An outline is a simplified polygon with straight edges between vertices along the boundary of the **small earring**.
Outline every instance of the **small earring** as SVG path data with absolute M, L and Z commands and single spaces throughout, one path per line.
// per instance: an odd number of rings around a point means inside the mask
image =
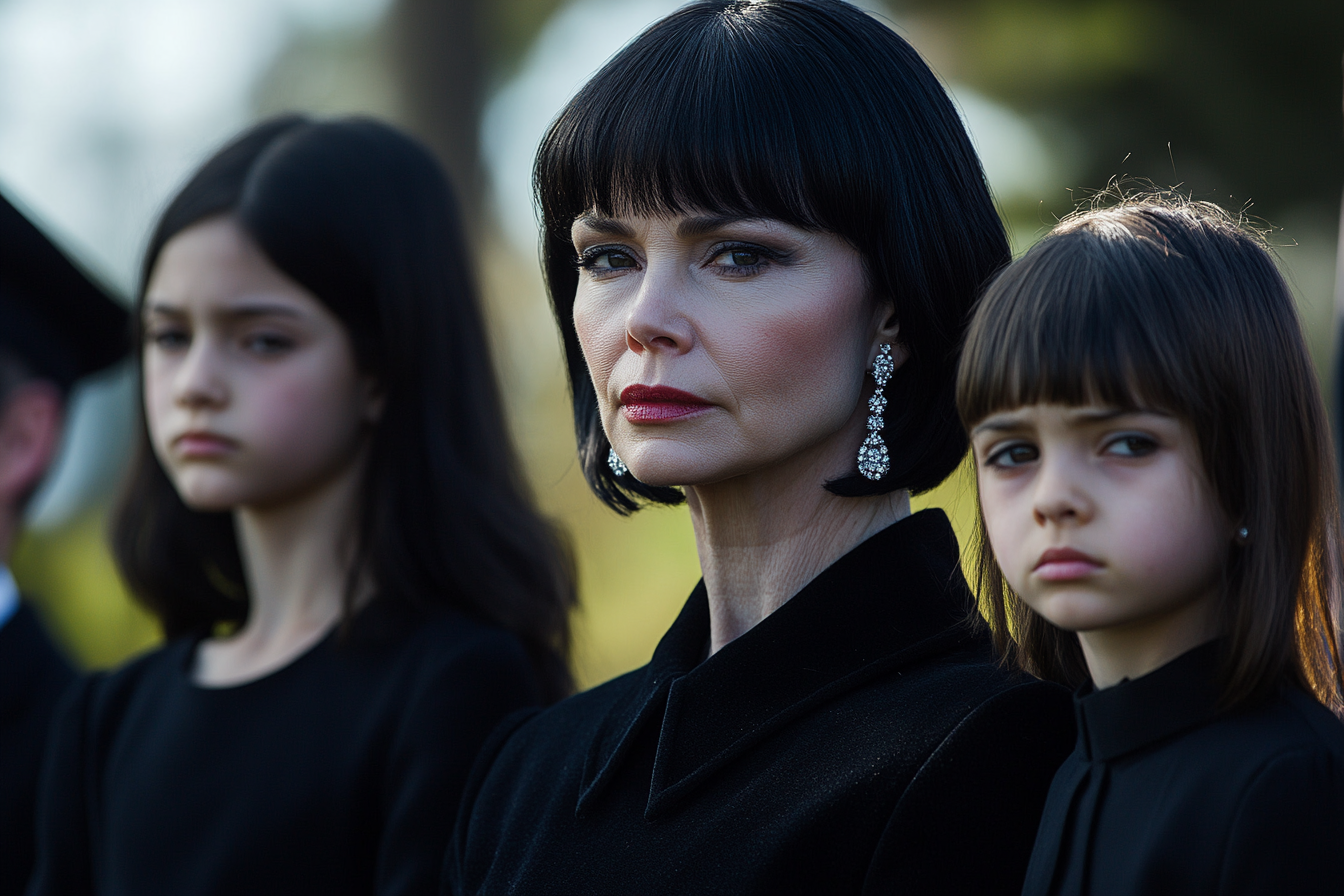
M 858 453 L 858 470 L 866 478 L 872 480 L 882 479 L 889 471 L 890 465 L 888 449 L 879 434 L 884 425 L 883 413 L 888 405 L 884 390 L 895 369 L 890 344 L 883 344 L 872 366 L 872 374 L 877 386 L 868 403 L 870 413 L 867 420 L 868 434 Z
M 1248 527 L 1240 527 L 1237 532 L 1237 540 L 1243 544 L 1248 540 L 1249 536 Z
M 627 466 L 617 454 L 613 448 L 610 448 L 607 460 L 608 465 L 614 475 L 618 477 L 622 477 L 628 475 L 629 471 Z

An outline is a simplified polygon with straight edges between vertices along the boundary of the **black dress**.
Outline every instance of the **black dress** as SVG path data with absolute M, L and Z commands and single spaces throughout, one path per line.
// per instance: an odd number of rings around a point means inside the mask
M 859 545 L 766 619 L 707 659 L 710 620 L 704 583 L 696 589 L 647 666 L 543 711 L 514 717 L 492 736 L 468 785 L 446 869 L 446 887 L 454 893 L 1017 893 L 1049 781 L 1075 739 L 1067 692 L 1054 685 L 1016 677 L 996 665 L 986 641 L 965 624 L 971 599 L 959 571 L 956 539 L 941 511 L 925 511 L 906 518 Z
M 32 896 L 193 894 L 422 894 L 436 891 L 453 812 L 477 748 L 501 717 L 536 701 L 538 693 L 524 650 L 512 636 L 445 610 L 422 612 L 379 598 L 354 618 L 344 638 L 339 629 L 286 667 L 251 683 L 221 689 L 200 688 L 190 679 L 196 641 L 180 639 L 110 675 L 95 676 L 70 692 L 53 733 L 53 751 L 44 770 L 39 818 L 38 866 L 29 892 Z
M 16 896 L 24 891 L 33 862 L 34 818 L 38 776 L 52 715 L 63 691 L 74 679 L 74 672 L 52 645 L 32 611 L 22 603 L 17 610 L 0 628 L 0 896 Z
M 1216 712 L 1218 642 L 1194 649 L 1148 675 L 1099 691 L 1082 690 L 1075 702 L 1079 729 L 1077 746 L 1052 783 L 1023 894 L 1285 894 L 1339 894 L 1344 891 L 1344 724 L 1300 689 L 1286 685 L 1266 704 L 1230 713 Z

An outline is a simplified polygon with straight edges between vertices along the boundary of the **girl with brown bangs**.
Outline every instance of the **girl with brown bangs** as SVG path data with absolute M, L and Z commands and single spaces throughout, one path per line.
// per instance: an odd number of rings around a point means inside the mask
M 981 508 L 979 582 L 1000 649 L 1027 671 L 1074 687 L 1079 736 L 1073 753 L 1054 777 L 1023 893 L 1339 893 L 1338 849 L 1344 838 L 1344 687 L 1340 666 L 1341 550 L 1328 424 L 1291 295 L 1263 243 L 1214 205 L 1151 195 L 1070 217 L 992 283 L 974 316 L 960 363 L 957 400 L 975 452 Z

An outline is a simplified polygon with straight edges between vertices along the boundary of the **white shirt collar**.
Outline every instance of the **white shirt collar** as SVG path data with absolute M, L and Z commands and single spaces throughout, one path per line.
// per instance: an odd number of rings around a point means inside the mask
M 0 626 L 4 625 L 17 611 L 19 607 L 19 593 L 16 583 L 7 567 L 0 563 Z

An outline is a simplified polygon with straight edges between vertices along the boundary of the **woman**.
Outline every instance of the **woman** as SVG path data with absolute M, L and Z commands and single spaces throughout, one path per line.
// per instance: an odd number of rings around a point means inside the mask
M 559 698 L 569 685 L 564 662 L 570 587 L 563 551 L 523 496 L 509 447 L 461 233 L 447 182 L 427 150 L 385 125 L 363 119 L 317 123 L 289 116 L 256 126 L 209 160 L 169 205 L 148 246 L 137 313 L 145 420 L 138 460 L 113 531 L 117 560 L 138 598 L 160 618 L 170 641 L 161 649 L 75 689 L 58 722 L 43 784 L 35 893 L 425 893 L 436 889 L 455 805 L 480 742 L 499 719 L 522 706 Z
M 955 348 L 977 289 L 1009 256 L 975 153 L 946 94 L 914 51 L 886 26 L 839 0 L 712 1 L 692 4 L 656 24 L 614 57 L 573 99 L 544 138 L 536 165 L 548 285 L 565 340 L 583 470 L 597 493 L 621 513 L 645 503 L 689 503 L 704 577 L 647 666 L 543 712 L 516 716 L 493 735 L 467 788 L 446 873 L 453 892 L 1018 892 L 1049 780 L 1073 742 L 1068 694 L 1060 687 L 1012 675 L 996 664 L 987 638 L 968 623 L 975 605 L 960 574 L 956 539 L 940 511 L 909 514 L 909 492 L 930 489 L 955 469 L 967 446 L 953 407 Z

